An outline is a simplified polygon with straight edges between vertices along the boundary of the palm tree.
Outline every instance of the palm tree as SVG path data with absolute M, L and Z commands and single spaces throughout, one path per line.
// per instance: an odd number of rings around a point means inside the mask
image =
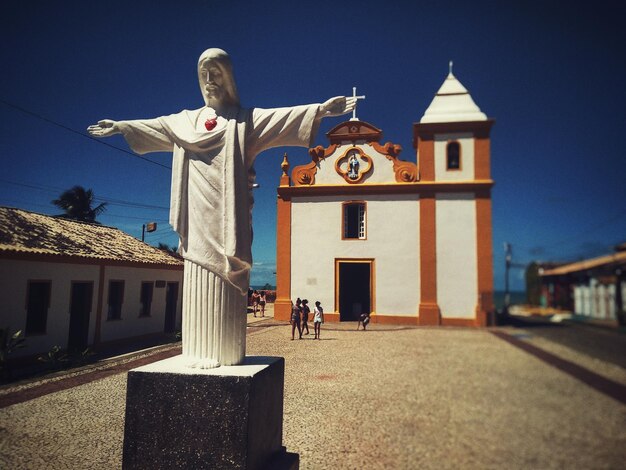
M 65 211 L 66 213 L 56 216 L 86 222 L 99 223 L 94 219 L 99 215 L 106 210 L 107 203 L 102 203 L 93 208 L 94 198 L 92 189 L 87 190 L 81 186 L 76 186 L 63 192 L 58 199 L 50 201 L 56 206 Z
M 176 254 L 179 252 L 178 251 L 177 247 L 173 246 L 160 242 L 159 241 L 157 248 L 160 250 L 165 251 L 171 254 Z

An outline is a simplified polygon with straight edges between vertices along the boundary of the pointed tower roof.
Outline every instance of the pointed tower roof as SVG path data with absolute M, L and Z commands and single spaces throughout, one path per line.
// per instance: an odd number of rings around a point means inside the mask
M 422 117 L 419 123 L 451 122 L 474 121 L 486 121 L 487 117 L 474 102 L 468 91 L 457 79 L 452 72 L 452 62 L 450 62 L 450 69 L 448 75 L 429 106 Z

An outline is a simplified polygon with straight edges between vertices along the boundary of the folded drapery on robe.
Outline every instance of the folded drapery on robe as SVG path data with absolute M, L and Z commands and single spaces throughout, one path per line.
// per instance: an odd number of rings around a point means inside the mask
M 125 139 L 134 151 L 141 154 L 158 151 L 173 151 L 170 222 L 179 235 L 183 257 L 210 270 L 246 294 L 249 284 L 249 273 L 252 265 L 251 238 L 252 185 L 254 181 L 254 160 L 257 154 L 267 149 L 282 146 L 311 147 L 319 124 L 319 103 L 294 107 L 270 109 L 254 108 L 250 109 L 232 108 L 217 116 L 217 126 L 208 132 L 204 125 L 205 119 L 215 117 L 215 111 L 207 107 L 195 110 L 185 110 L 173 115 L 143 120 L 119 121 L 118 125 Z

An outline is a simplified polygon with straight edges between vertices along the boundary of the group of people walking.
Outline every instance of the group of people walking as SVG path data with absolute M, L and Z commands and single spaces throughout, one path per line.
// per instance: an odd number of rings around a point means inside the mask
M 292 307 L 291 320 L 290 322 L 292 326 L 292 336 L 291 340 L 294 340 L 296 328 L 298 330 L 299 338 L 301 340 L 305 329 L 306 331 L 305 336 L 310 334 L 308 325 L 309 315 L 311 311 L 307 299 L 303 299 L 297 298 L 295 303 L 291 302 Z M 323 309 L 320 302 L 316 300 L 315 304 L 313 318 L 315 339 L 320 339 L 321 325 L 324 321 Z
M 254 290 L 251 295 L 250 299 L 252 304 L 254 317 L 256 318 L 258 313 L 260 313 L 260 316 L 263 317 L 265 316 L 265 308 L 267 300 L 267 295 L 266 291 L 262 290 L 260 291 Z

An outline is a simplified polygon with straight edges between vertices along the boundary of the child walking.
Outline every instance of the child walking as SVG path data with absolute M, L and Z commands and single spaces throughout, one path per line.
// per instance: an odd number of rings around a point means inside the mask
M 310 311 L 310 307 L 308 305 L 308 300 L 303 298 L 302 303 L 302 326 L 301 328 L 303 333 L 306 327 L 306 335 L 310 335 L 308 324 L 309 315 Z
M 324 322 L 323 309 L 320 302 L 316 300 L 314 311 L 314 331 L 315 335 L 314 339 L 320 339 L 321 325 Z
M 266 297 L 267 295 L 266 291 L 262 290 L 259 295 L 259 303 L 261 311 L 261 317 L 264 317 L 265 315 Z
M 294 340 L 295 333 L 296 327 L 299 334 L 299 339 L 302 339 L 301 320 L 301 300 L 298 298 L 295 305 L 291 301 L 292 310 L 291 314 L 292 336 L 291 340 Z

